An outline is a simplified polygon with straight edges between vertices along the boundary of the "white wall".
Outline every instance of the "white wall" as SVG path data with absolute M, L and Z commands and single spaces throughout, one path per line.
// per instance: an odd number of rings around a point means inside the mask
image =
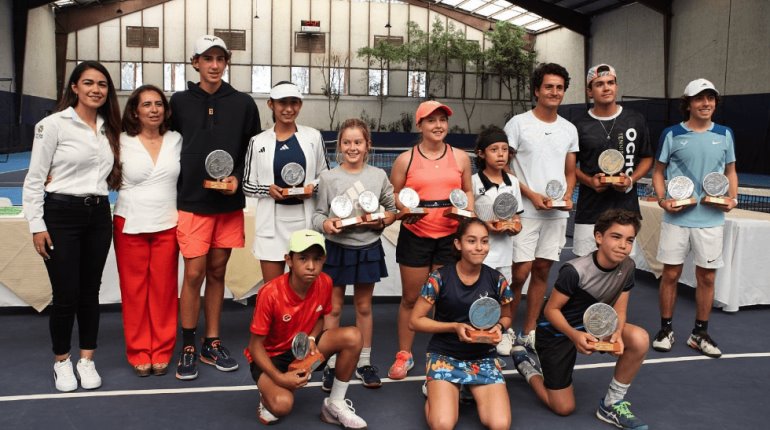
M 13 44 L 12 23 L 12 2 L 3 0 L 0 4 L 0 52 L 5 53 L 6 61 L 0 62 L 0 78 L 14 78 Z M 0 91 L 6 91 L 10 92 L 14 91 L 16 79 L 13 79 L 12 86 L 7 82 L 0 83 Z
M 570 85 L 565 95 L 563 103 L 568 104 L 582 103 L 585 99 L 585 88 L 584 51 L 584 40 L 582 35 L 565 28 L 559 28 L 536 36 L 534 47 L 537 54 L 537 63 L 557 63 L 566 68 L 570 75 Z
M 53 13 L 48 6 L 42 6 L 29 11 L 28 17 L 23 89 L 25 95 L 33 96 L 50 99 L 56 99 L 55 41 Z

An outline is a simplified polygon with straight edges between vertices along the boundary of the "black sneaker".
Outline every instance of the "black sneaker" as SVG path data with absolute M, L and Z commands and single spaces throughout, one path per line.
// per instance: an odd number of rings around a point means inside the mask
M 367 388 L 374 388 L 372 389 L 380 388 L 382 384 L 381 380 L 378 374 L 378 368 L 370 365 L 365 365 L 367 366 L 358 367 L 355 372 L 356 377 L 363 381 L 363 386 Z
M 186 346 L 180 354 L 179 362 L 178 362 L 176 374 L 176 378 L 180 380 L 191 380 L 196 379 L 198 375 L 197 366 L 197 355 L 193 346 Z
M 333 384 L 335 377 L 335 368 L 332 368 L 327 365 L 324 369 L 323 372 L 321 389 L 325 392 L 331 392 Z
M 230 354 L 228 349 L 222 345 L 220 340 L 216 340 L 210 343 L 204 342 L 202 348 L 200 355 L 200 360 L 204 363 L 214 366 L 219 370 L 224 372 L 228 372 L 237 370 L 239 366 L 235 359 Z

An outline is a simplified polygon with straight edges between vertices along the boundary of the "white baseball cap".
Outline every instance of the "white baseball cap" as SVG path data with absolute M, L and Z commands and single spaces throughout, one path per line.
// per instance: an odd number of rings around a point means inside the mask
M 719 93 L 712 82 L 702 78 L 699 78 L 688 83 L 684 91 L 684 96 L 688 97 L 692 97 L 697 95 L 706 90 L 710 90 L 714 92 L 719 96 Z
M 294 98 L 303 99 L 303 96 L 298 87 L 293 83 L 286 82 L 288 83 L 282 83 L 275 86 L 270 90 L 270 98 L 276 100 L 293 97 Z
M 201 55 L 213 47 L 218 47 L 224 50 L 225 54 L 229 59 L 230 55 L 224 40 L 216 36 L 210 35 L 204 35 L 197 39 L 194 45 L 193 57 Z
M 612 66 L 608 64 L 603 63 L 594 66 L 589 69 L 587 73 L 586 80 L 586 85 L 590 85 L 594 79 L 604 76 L 612 76 L 618 78 L 615 70 Z

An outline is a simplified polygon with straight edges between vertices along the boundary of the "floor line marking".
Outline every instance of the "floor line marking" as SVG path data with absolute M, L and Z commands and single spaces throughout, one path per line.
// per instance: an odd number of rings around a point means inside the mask
M 124 390 L 100 391 L 61 393 L 54 393 L 8 396 L 0 396 L 0 402 L 39 400 L 51 400 L 96 397 L 112 397 L 148 395 L 207 393 L 222 392 L 256 391 L 257 387 L 253 385 L 220 386 L 183 388 Z M 647 359 L 643 364 L 661 364 L 677 362 L 715 360 L 702 355 L 700 356 L 690 356 Z M 760 353 L 724 354 L 719 360 L 747 358 L 770 358 L 770 352 Z M 579 370 L 614 367 L 617 362 L 610 362 L 575 365 L 575 369 Z M 382 383 L 416 382 L 424 380 L 424 375 L 410 376 L 400 380 L 393 380 L 389 378 L 383 378 Z M 308 383 L 304 388 L 320 387 L 321 381 Z M 519 375 L 515 369 L 503 370 L 504 375 Z M 360 385 L 362 381 L 355 379 L 350 381 L 350 385 Z

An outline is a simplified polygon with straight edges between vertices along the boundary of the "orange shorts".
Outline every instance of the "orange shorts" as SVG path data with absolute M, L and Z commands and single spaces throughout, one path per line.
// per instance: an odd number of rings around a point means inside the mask
M 178 210 L 177 238 L 181 254 L 186 258 L 193 258 L 202 256 L 207 254 L 211 248 L 243 248 L 245 243 L 244 230 L 244 215 L 242 210 L 219 214 L 199 214 Z

